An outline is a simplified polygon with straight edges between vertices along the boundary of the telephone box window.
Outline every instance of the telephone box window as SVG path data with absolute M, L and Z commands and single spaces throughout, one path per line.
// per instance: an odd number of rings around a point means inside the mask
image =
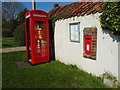
M 73 42 L 80 42 L 80 23 L 71 23 L 69 24 L 70 34 L 70 41 Z

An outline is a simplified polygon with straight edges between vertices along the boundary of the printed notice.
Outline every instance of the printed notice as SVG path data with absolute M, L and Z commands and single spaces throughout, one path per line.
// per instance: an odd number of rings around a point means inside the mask
M 71 25 L 71 40 L 78 41 L 79 39 L 79 38 L 78 25 Z

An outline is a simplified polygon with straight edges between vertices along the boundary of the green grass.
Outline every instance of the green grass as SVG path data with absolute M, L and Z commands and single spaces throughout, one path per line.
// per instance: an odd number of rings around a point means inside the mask
M 14 38 L 2 38 L 2 48 L 5 48 L 14 47 L 21 46 L 19 45 L 14 42 Z
M 2 63 L 3 68 L 2 73 L 3 73 L 2 78 L 2 82 L 3 88 L 107 88 L 109 87 L 104 84 L 103 84 L 101 79 L 85 72 L 84 71 L 79 69 L 75 66 L 71 65 L 66 65 L 57 61 L 52 61 L 49 63 L 39 64 L 31 67 L 19 69 L 16 65 L 15 62 L 21 61 L 25 61 L 25 52 L 13 52 L 11 53 L 5 53 L 1 55 L 3 55 L 2 60 L 3 58 Z

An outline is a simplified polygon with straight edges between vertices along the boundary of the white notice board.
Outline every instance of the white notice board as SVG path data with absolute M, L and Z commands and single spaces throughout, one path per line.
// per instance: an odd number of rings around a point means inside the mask
M 80 40 L 80 35 L 79 30 L 80 32 L 79 27 L 79 23 L 73 23 L 71 24 L 70 25 L 70 40 L 72 41 L 79 42 Z

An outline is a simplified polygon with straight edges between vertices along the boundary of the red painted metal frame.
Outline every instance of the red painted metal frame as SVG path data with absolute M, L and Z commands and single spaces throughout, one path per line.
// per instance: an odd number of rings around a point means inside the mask
M 48 14 L 46 12 L 39 10 L 30 10 L 26 12 L 25 17 L 25 28 L 26 44 L 26 60 L 31 62 L 31 64 L 36 64 L 50 61 L 50 54 L 49 39 L 49 27 L 48 18 Z M 45 28 L 41 30 L 45 32 L 44 37 L 44 39 L 38 38 L 38 36 L 41 36 L 37 33 L 40 32 L 39 29 L 35 28 L 38 26 L 36 25 L 40 26 L 40 24 L 35 24 L 38 23 L 44 23 L 43 25 L 44 27 Z M 38 47 L 36 46 L 40 46 L 39 51 L 38 48 Z M 43 52 L 40 51 L 45 51 L 44 55 Z M 40 52 L 38 54 L 37 50 L 38 51 Z
M 85 48 L 84 49 L 86 50 L 84 50 L 86 54 L 91 55 L 92 53 L 92 35 L 85 35 L 85 39 L 84 44 L 85 42 Z M 90 49 L 88 50 L 87 51 L 87 47 Z M 87 46 L 87 45 L 88 45 L 88 46 Z

